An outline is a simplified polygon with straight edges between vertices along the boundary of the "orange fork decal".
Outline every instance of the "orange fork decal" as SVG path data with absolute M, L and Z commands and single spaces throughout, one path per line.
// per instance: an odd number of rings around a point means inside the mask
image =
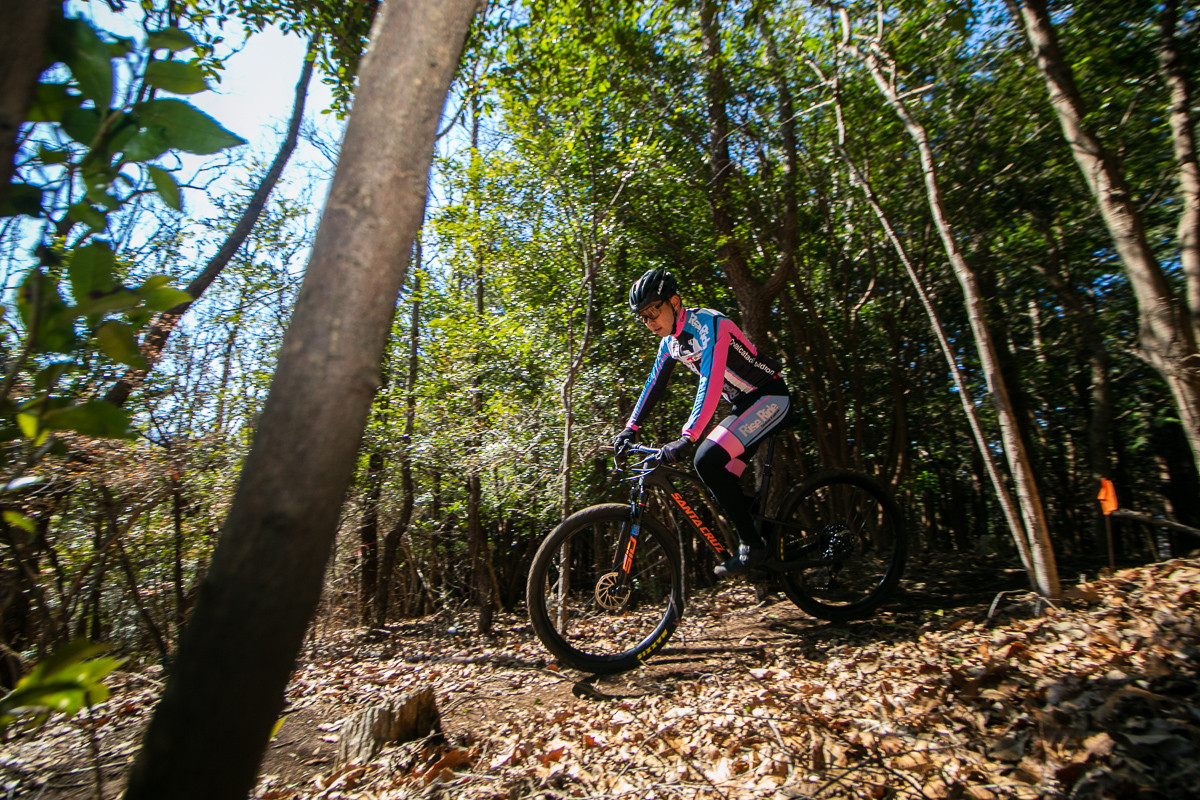
M 632 566 L 632 562 L 637 540 L 637 536 L 630 536 L 629 541 L 623 563 L 622 570 L 625 574 L 629 574 Z

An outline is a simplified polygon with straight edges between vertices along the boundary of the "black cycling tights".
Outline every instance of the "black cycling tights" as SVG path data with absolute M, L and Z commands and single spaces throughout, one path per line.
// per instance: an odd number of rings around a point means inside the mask
M 695 469 L 733 525 L 742 543 L 755 548 L 766 546 L 762 536 L 755 528 L 753 518 L 741 487 L 741 476 L 749 460 L 768 433 L 781 423 L 788 415 L 789 401 L 785 387 L 769 385 L 767 391 L 783 389 L 779 394 L 759 392 L 736 405 L 733 414 L 725 418 L 700 445 L 694 459 Z

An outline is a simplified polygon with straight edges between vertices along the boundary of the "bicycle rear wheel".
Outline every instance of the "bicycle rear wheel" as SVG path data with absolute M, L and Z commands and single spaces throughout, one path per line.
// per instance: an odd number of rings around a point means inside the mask
M 683 610 L 680 552 L 676 539 L 652 518 L 644 516 L 627 579 L 618 587 L 614 563 L 620 541 L 631 525 L 629 505 L 605 504 L 586 508 L 566 518 L 543 542 L 534 557 L 527 583 L 527 605 L 533 629 L 549 651 L 567 665 L 591 673 L 612 673 L 631 669 L 663 646 L 677 625 Z
M 863 474 L 834 469 L 811 477 L 784 500 L 780 526 L 776 524 L 771 547 L 781 560 L 797 565 L 777 575 L 788 598 L 805 612 L 827 621 L 843 621 L 862 618 L 874 611 L 898 585 L 906 559 L 907 541 L 901 513 L 889 494 L 877 481 Z

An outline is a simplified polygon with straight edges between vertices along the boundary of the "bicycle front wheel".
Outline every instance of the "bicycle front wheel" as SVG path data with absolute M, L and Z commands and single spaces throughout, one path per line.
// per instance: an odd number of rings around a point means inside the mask
M 782 517 L 775 527 L 772 546 L 785 568 L 778 576 L 787 597 L 804 611 L 823 620 L 842 621 L 863 618 L 873 612 L 898 585 L 905 563 L 907 543 L 901 512 L 889 494 L 877 481 L 863 474 L 842 470 L 833 470 L 811 477 L 784 500 Z
M 632 669 L 664 645 L 677 625 L 683 610 L 680 552 L 676 539 L 656 521 L 645 515 L 627 569 L 614 569 L 621 548 L 620 562 L 625 562 L 631 522 L 629 505 L 604 504 L 586 508 L 568 517 L 543 541 L 533 560 L 527 584 L 527 604 L 532 626 L 545 647 L 566 665 L 591 673 L 612 673 Z

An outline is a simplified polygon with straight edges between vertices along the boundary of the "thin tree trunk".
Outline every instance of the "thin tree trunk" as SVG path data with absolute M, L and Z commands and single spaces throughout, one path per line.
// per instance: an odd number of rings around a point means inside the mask
M 122 569 L 126 577 L 128 590 L 135 607 L 153 641 L 161 659 L 165 662 L 169 655 L 169 647 L 165 636 L 147 606 L 138 587 L 138 578 L 126 551 L 118 539 L 115 546 Z M 109 525 L 115 530 L 115 520 L 110 520 Z
M 401 441 L 401 506 L 398 518 L 386 534 L 380 560 L 380 574 L 375 601 L 375 626 L 380 627 L 386 624 L 397 552 L 410 525 L 415 502 L 415 488 L 412 469 L 411 445 L 415 422 L 416 398 L 416 385 L 419 363 L 419 334 L 422 250 L 419 239 L 415 249 L 416 270 L 412 298 L 405 391 L 406 398 L 405 423 Z
M 363 514 L 359 528 L 360 589 L 359 596 L 361 625 L 369 625 L 374 617 L 373 604 L 378 592 L 379 574 L 379 506 L 382 489 L 384 458 L 381 452 L 372 452 L 368 458 L 367 490 L 365 495 Z
M 1128 277 L 1138 305 L 1139 323 L 1138 339 L 1141 356 L 1161 374 L 1171 393 L 1195 461 L 1200 470 L 1200 354 L 1190 315 L 1175 294 L 1148 241 L 1143 219 L 1117 159 L 1104 146 L 1095 131 L 1086 124 L 1086 111 L 1072 71 L 1063 56 L 1044 0 L 1005 0 L 1025 34 L 1065 138 L 1095 200 Z M 1184 174 L 1181 189 L 1188 191 L 1188 176 Z M 1175 132 L 1178 159 L 1181 135 Z M 1177 87 L 1172 86 L 1173 102 L 1178 100 Z M 1181 130 L 1172 115 L 1172 131 Z M 1188 239 L 1193 243 L 1195 230 L 1194 225 Z M 1195 178 L 1193 156 L 1191 176 Z
M 480 634 L 490 634 L 495 607 L 494 582 L 490 578 L 488 539 L 483 527 L 482 516 L 482 492 L 480 454 L 482 447 L 482 440 L 478 433 L 483 423 L 483 388 L 479 365 L 479 353 L 477 348 L 472 356 L 472 418 L 476 432 L 470 443 L 472 461 L 467 481 L 468 497 L 468 546 L 471 575 L 479 608 L 477 629 Z M 474 279 L 475 325 L 481 329 L 484 324 L 484 308 L 485 288 L 484 265 L 485 254 L 482 243 L 476 253 Z M 471 99 L 472 111 L 471 142 L 473 160 L 479 159 L 479 98 L 474 94 Z M 477 182 L 472 188 L 477 213 L 481 211 L 480 188 Z
M 184 549 L 183 536 L 183 502 L 184 498 L 178 475 L 171 475 L 170 486 L 172 500 L 173 540 L 174 547 L 173 560 L 173 575 L 175 602 L 174 620 L 176 631 L 176 638 L 183 626 L 186 613 L 186 590 L 184 582 L 183 553 Z
M 1031 460 L 1021 433 L 1019 421 L 1003 375 L 1000 356 L 987 321 L 984 298 L 975 275 L 960 252 L 953 227 L 945 216 L 939 180 L 931 147 L 924 127 L 912 116 L 893 83 L 889 81 L 880 62 L 882 52 L 873 42 L 865 52 L 850 43 L 848 13 L 842 11 L 846 49 L 863 59 L 881 93 L 901 120 L 917 147 L 921 163 L 929 207 L 948 258 L 963 292 L 969 321 L 999 424 L 1003 446 L 1017 495 L 1022 525 L 1012 532 L 1019 542 L 1025 540 L 1034 586 L 1041 595 L 1053 599 L 1059 597 L 1061 589 L 1047 523 Z
M 261 757 L 284 704 L 284 692 L 319 597 L 340 514 L 379 377 L 379 368 L 413 241 L 421 221 L 437 124 L 478 0 L 443 0 L 437 3 L 398 0 L 384 4 L 375 21 L 341 155 L 295 310 L 283 343 L 272 385 L 224 527 L 161 699 L 146 730 L 125 791 L 127 800 L 242 800 L 252 791 Z
M 319 40 L 315 38 L 309 43 L 300 77 L 296 85 L 292 114 L 285 136 L 273 161 L 232 230 L 218 251 L 184 290 L 192 299 L 156 316 L 143 338 L 141 349 L 147 361 L 147 368 L 131 369 L 106 392 L 104 400 L 122 407 L 128 399 L 135 385 L 142 381 L 160 357 L 171 334 L 182 316 L 203 294 L 234 256 L 251 233 L 296 146 Z
M 563 519 L 571 513 L 571 472 L 574 412 L 572 391 L 579 371 L 582 367 L 591 339 L 596 270 L 593 253 L 587 252 L 584 259 L 585 272 L 584 279 L 587 297 L 582 340 L 568 369 L 560 394 L 564 415 L 563 454 L 560 470 L 561 478 L 560 511 Z M 568 353 L 575 349 L 571 340 L 573 334 L 573 330 L 568 331 Z
M 1194 121 L 1191 116 L 1192 94 L 1185 59 L 1179 51 L 1176 29 L 1178 17 L 1177 0 L 1168 0 L 1164 4 L 1159 23 L 1160 40 L 1159 59 L 1162 76 L 1170 94 L 1170 103 L 1168 111 L 1172 142 L 1177 168 L 1182 206 L 1177 228 L 1180 252 L 1180 260 L 1185 279 L 1185 298 L 1195 342 L 1200 343 L 1200 160 L 1198 160 Z

